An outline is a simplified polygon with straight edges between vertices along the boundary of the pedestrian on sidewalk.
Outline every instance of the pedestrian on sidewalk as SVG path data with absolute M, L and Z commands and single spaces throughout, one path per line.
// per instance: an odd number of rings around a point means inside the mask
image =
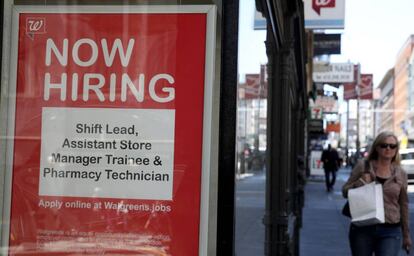
M 341 160 L 337 151 L 329 144 L 327 149 L 323 151 L 321 157 L 321 161 L 323 164 L 324 171 L 325 173 L 325 178 L 326 188 L 328 192 L 332 191 L 336 180 L 336 172 L 337 172 L 341 162 Z
M 385 223 L 359 227 L 350 223 L 349 239 L 352 253 L 353 256 L 370 256 L 375 252 L 375 256 L 395 256 L 399 255 L 403 247 L 408 253 L 412 244 L 409 228 L 409 216 L 407 186 L 407 176 L 400 165 L 400 159 L 398 151 L 398 141 L 396 136 L 390 132 L 382 132 L 377 137 L 373 143 L 366 160 L 359 161 L 353 170 L 348 180 L 343 187 L 343 195 L 347 199 L 348 190 L 374 181 L 382 184 L 384 204 Z

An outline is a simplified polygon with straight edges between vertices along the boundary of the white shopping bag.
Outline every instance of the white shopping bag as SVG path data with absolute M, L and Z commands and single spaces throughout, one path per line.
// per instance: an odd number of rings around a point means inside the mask
M 363 226 L 376 224 L 385 222 L 384 213 L 384 209 L 383 194 L 382 185 L 373 182 L 360 187 L 348 190 L 348 197 L 351 215 L 352 217 L 352 223 L 358 226 Z

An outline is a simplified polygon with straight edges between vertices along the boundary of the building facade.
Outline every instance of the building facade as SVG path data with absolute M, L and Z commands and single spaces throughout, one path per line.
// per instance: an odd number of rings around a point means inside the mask
M 393 118 L 393 106 L 394 100 L 393 96 L 394 92 L 394 69 L 390 69 L 383 78 L 378 87 L 380 90 L 380 98 L 376 102 L 375 112 L 376 122 L 376 135 L 382 131 L 393 131 L 394 127 Z
M 307 114 L 307 100 L 308 90 L 306 85 L 305 64 L 307 60 L 306 55 L 306 40 L 304 26 L 303 1 L 297 0 L 293 1 L 279 0 L 270 1 L 256 0 L 257 9 L 262 12 L 267 22 L 267 31 L 266 48 L 268 59 L 268 94 L 267 107 L 268 111 L 267 138 L 268 149 L 266 163 L 266 209 L 264 219 L 264 223 L 266 227 L 265 255 L 299 255 L 299 232 L 301 225 L 305 173 L 307 132 L 306 128 Z
M 408 64 L 408 75 L 407 88 L 408 92 L 407 99 L 408 104 L 407 105 L 407 112 L 406 125 L 408 137 L 406 142 L 411 144 L 409 145 L 413 145 L 414 139 L 414 52 L 413 50 L 409 59 Z
M 409 86 L 410 58 L 413 52 L 414 42 L 414 37 L 412 34 L 403 45 L 401 49 L 398 54 L 395 64 L 394 69 L 394 93 L 393 91 L 394 98 L 393 129 L 398 137 L 402 138 L 407 136 L 410 125 L 408 120 L 408 116 L 407 109 L 409 109 L 409 92 L 410 91 Z

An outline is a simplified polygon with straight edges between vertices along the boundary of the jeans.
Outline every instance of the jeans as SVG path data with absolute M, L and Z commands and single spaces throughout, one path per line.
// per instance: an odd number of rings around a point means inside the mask
M 401 226 L 399 225 L 380 224 L 367 226 L 363 227 L 359 227 L 351 224 L 349 234 L 349 238 L 352 254 L 354 256 L 372 256 L 373 252 L 375 252 L 375 256 L 396 256 L 400 255 L 402 247 L 402 235 Z
M 324 170 L 325 174 L 325 181 L 327 190 L 330 191 L 332 190 L 336 180 L 336 170 L 334 169 L 326 169 Z M 332 176 L 332 180 L 331 178 L 330 176 Z

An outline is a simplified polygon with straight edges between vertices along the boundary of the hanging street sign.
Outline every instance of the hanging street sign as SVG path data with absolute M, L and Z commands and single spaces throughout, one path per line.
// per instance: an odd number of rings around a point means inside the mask
M 359 98 L 361 99 L 365 99 L 372 100 L 373 98 L 373 74 L 361 74 L 361 76 L 359 86 Z
M 343 29 L 345 22 L 344 23 L 345 15 L 345 0 L 304 0 L 305 29 Z
M 323 55 L 340 54 L 341 52 L 341 34 L 314 34 L 313 46 L 313 50 L 314 56 Z
M 354 81 L 354 65 L 351 63 L 333 63 L 317 62 L 313 62 L 313 72 L 312 76 L 315 83 L 348 83 Z

